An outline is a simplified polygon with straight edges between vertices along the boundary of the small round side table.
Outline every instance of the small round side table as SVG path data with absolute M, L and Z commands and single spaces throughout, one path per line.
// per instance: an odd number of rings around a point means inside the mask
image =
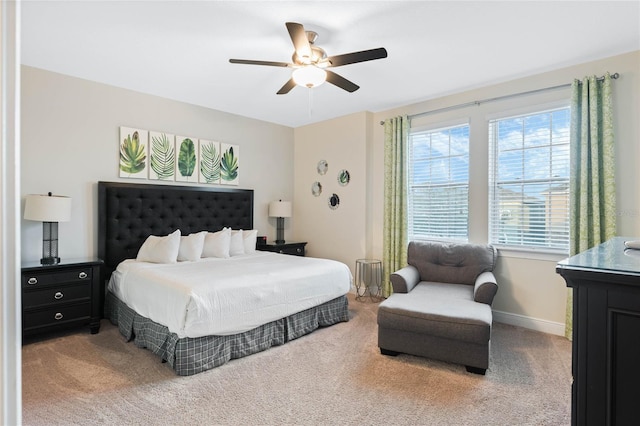
M 382 264 L 380 260 L 372 259 L 357 259 L 356 262 L 355 284 L 356 292 L 356 300 L 362 301 L 367 295 L 371 301 L 380 301 L 383 299 L 382 294 Z

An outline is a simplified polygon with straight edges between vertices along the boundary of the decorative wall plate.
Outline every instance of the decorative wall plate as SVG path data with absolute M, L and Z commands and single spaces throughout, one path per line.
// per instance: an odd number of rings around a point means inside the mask
M 336 194 L 334 192 L 328 200 L 328 204 L 331 209 L 334 210 L 338 208 L 340 201 L 339 196 Z
M 317 171 L 319 175 L 325 175 L 328 169 L 328 164 L 326 160 L 320 160 L 317 165 Z
M 317 181 L 313 183 L 311 189 L 312 194 L 317 197 L 322 193 L 322 186 L 320 182 Z
M 349 183 L 350 179 L 350 174 L 347 170 L 343 169 L 339 173 L 337 178 L 338 182 L 341 186 L 345 186 Z

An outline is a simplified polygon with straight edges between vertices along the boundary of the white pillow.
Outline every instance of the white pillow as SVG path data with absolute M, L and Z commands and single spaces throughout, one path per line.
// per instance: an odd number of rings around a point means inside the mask
M 243 230 L 242 233 L 243 237 L 244 253 L 247 254 L 251 254 L 255 253 L 256 249 L 257 238 L 258 230 Z
M 224 228 L 223 230 L 216 232 L 207 232 L 205 237 L 202 255 L 205 258 L 210 257 L 229 258 L 231 232 L 230 228 Z
M 230 247 L 229 252 L 230 256 L 235 256 L 245 254 L 245 250 L 243 240 L 243 230 L 232 230 L 230 240 Z
M 207 231 L 201 231 L 203 232 L 193 233 L 187 236 L 181 236 L 179 249 L 177 257 L 177 261 L 196 261 L 200 259 L 202 255 L 205 238 Z
M 155 263 L 174 263 L 177 261 L 177 257 L 180 245 L 180 238 L 181 234 L 179 229 L 164 237 L 149 235 L 139 250 L 136 260 L 141 261 Z

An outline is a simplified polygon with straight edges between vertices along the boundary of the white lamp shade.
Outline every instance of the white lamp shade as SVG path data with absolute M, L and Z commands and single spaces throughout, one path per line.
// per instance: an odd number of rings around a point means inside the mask
M 325 70 L 312 65 L 308 65 L 297 69 L 293 71 L 292 76 L 295 83 L 300 86 L 309 88 L 316 87 L 320 85 L 326 81 L 327 74 Z
M 283 201 L 274 201 L 269 204 L 269 217 L 291 217 L 292 209 L 291 202 L 287 201 Z
M 25 206 L 24 219 L 45 222 L 66 222 L 70 220 L 71 212 L 71 198 L 63 196 L 35 195 L 27 195 Z

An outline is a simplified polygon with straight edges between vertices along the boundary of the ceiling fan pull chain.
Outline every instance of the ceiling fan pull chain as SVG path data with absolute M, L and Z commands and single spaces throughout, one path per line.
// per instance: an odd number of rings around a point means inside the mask
M 312 88 L 310 87 L 306 90 L 308 90 L 308 108 L 309 118 L 313 117 L 312 116 Z

